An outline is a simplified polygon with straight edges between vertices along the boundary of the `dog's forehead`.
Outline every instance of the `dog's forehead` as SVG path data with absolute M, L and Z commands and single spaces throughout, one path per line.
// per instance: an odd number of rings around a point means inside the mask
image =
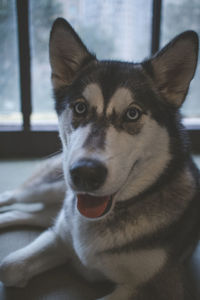
M 72 99 L 76 99 L 77 94 L 79 98 L 82 95 L 88 101 L 90 106 L 95 108 L 98 115 L 109 115 L 115 115 L 115 112 L 118 115 L 127 109 L 130 104 L 133 103 L 140 107 L 143 112 L 149 112 L 151 116 L 161 124 L 166 120 L 166 111 L 168 107 L 165 103 L 159 96 L 157 92 L 156 85 L 149 78 L 145 72 L 141 64 L 127 63 L 109 61 L 105 62 L 100 62 L 90 66 L 83 71 L 72 86 L 72 94 L 76 94 Z
M 104 110 L 105 110 L 107 114 L 108 114 L 112 113 L 114 109 L 116 113 L 120 112 L 134 101 L 133 96 L 129 88 L 125 87 L 118 87 L 110 98 L 105 100 L 103 91 L 101 86 L 97 83 L 89 83 L 85 88 L 82 93 L 84 98 L 91 104 L 89 105 L 96 107 L 97 112 L 98 114 L 102 114 Z

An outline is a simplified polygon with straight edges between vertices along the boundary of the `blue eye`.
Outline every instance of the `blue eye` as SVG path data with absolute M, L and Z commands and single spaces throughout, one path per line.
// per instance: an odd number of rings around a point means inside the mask
M 141 111 L 135 107 L 133 107 L 129 108 L 126 112 L 125 117 L 126 121 L 135 121 L 139 119 L 141 115 Z
M 77 115 L 81 115 L 80 116 L 85 114 L 87 111 L 87 105 L 85 103 L 81 102 L 77 102 L 74 106 L 74 111 Z

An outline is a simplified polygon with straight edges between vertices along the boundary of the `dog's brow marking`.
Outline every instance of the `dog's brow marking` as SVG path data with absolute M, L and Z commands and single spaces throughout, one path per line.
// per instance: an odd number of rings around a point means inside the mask
M 131 104 L 134 100 L 130 91 L 128 88 L 120 87 L 122 88 L 117 89 L 113 96 L 111 97 L 107 110 L 106 114 L 108 115 L 112 114 L 113 110 L 113 109 L 118 113 L 122 112 L 127 106 Z
M 92 83 L 88 85 L 87 85 L 83 92 L 83 95 L 86 100 L 91 104 L 89 105 L 96 107 L 97 111 L 97 112 L 99 115 L 102 114 L 104 105 L 104 101 L 102 92 L 98 84 L 96 83 Z

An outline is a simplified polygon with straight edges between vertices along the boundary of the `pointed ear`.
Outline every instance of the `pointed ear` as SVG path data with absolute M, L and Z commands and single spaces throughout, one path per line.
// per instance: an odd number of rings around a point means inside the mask
M 186 96 L 189 86 L 190 82 L 194 75 L 197 63 L 198 53 L 198 37 L 196 33 L 192 31 L 186 31 L 181 34 L 175 38 L 166 46 L 159 52 L 148 61 L 143 63 L 143 65 L 146 70 L 151 76 L 161 94 L 163 95 L 164 99 L 176 107 L 180 107 L 184 100 Z
M 49 49 L 50 61 L 52 72 L 52 81 L 54 88 L 58 88 L 63 86 L 70 85 L 78 74 L 79 72 L 86 64 L 95 59 L 95 57 L 91 54 L 89 52 L 76 33 L 67 21 L 59 17 L 54 23 L 51 32 L 50 36 Z

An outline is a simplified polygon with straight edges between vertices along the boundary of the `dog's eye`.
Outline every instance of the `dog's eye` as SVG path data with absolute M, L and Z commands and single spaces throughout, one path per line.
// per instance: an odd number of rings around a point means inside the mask
M 85 114 L 87 111 L 87 105 L 85 103 L 81 102 L 77 102 L 74 106 L 74 112 L 78 115 L 80 116 Z
M 125 118 L 126 121 L 135 121 L 139 119 L 141 115 L 141 111 L 135 107 L 132 107 L 130 108 L 126 111 Z

